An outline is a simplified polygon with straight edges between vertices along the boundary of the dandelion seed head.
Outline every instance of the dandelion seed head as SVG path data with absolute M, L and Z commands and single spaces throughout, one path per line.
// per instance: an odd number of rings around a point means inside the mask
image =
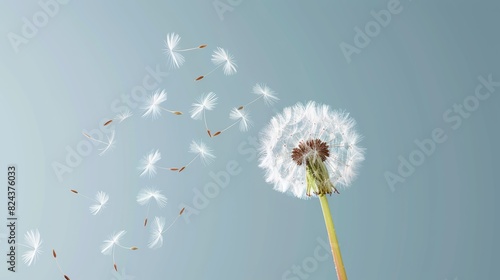
M 117 233 L 114 233 L 108 237 L 109 238 L 103 241 L 103 245 L 101 247 L 101 253 L 107 255 L 111 254 L 113 247 L 117 244 L 119 244 L 119 242 L 121 239 L 126 233 L 125 229 Z
M 155 165 L 161 158 L 161 153 L 157 150 L 153 152 L 151 152 L 141 160 L 141 166 L 139 167 L 142 171 L 140 175 L 141 176 L 148 174 L 149 177 L 155 176 L 156 172 L 156 165 Z
M 165 219 L 162 217 L 155 217 L 154 220 L 150 234 L 150 238 L 148 243 L 148 247 L 152 249 L 160 248 L 163 244 L 163 233 L 165 226 Z
M 120 123 L 132 116 L 132 114 L 130 110 L 127 109 L 125 110 L 124 111 L 120 113 L 115 116 L 115 119 L 119 121 Z
M 199 119 L 203 117 L 203 112 L 206 110 L 210 111 L 214 109 L 217 104 L 217 100 L 218 98 L 215 93 L 211 92 L 207 93 L 209 94 L 202 94 L 200 98 L 196 101 L 198 102 L 192 104 L 192 108 L 190 112 L 191 114 L 191 118 L 195 119 Z
M 213 150 L 212 150 L 202 141 L 201 140 L 198 144 L 196 141 L 192 141 L 190 145 L 190 152 L 199 155 L 199 156 L 204 164 L 208 164 L 209 163 L 215 159 L 215 155 L 213 154 Z
M 165 47 L 164 51 L 167 56 L 170 67 L 171 68 L 180 68 L 183 64 L 185 60 L 183 55 L 176 51 L 176 49 L 181 39 L 179 35 L 174 33 L 167 34 L 167 38 L 164 43 L 165 43 Z
M 140 205 L 144 205 L 150 202 L 153 198 L 156 202 L 159 207 L 163 207 L 165 206 L 167 202 L 167 198 L 162 194 L 160 190 L 150 187 L 151 188 L 146 188 L 141 190 L 137 196 L 136 200 Z
M 235 62 L 234 58 L 229 52 L 222 48 L 218 47 L 217 48 L 212 55 L 212 62 L 217 66 L 223 64 L 223 70 L 225 75 L 232 75 L 236 73 L 237 72 L 236 68 L 237 66 Z
M 89 208 L 90 212 L 94 215 L 97 215 L 106 205 L 109 199 L 109 197 L 106 193 L 102 191 L 98 191 L 98 192 L 95 197 L 97 204 L 91 205 Z
M 112 150 L 115 146 L 115 130 L 113 130 L 110 135 L 107 135 L 107 145 L 104 147 L 99 149 L 101 152 L 98 154 L 101 156 L 105 154 L 108 151 Z
M 36 230 L 31 230 L 25 233 L 25 244 L 28 248 L 29 246 L 29 250 L 25 252 L 22 256 L 23 262 L 29 266 L 31 266 L 31 264 L 35 263 L 38 257 L 42 252 L 41 248 L 41 244 L 43 243 L 38 229 L 34 229 Z
M 153 120 L 158 118 L 161 114 L 161 109 L 160 104 L 167 100 L 167 94 L 165 90 L 161 90 L 161 92 L 159 89 L 155 91 L 153 95 L 152 95 L 146 100 L 145 104 L 146 105 L 141 108 L 145 111 L 142 116 L 143 117 L 151 116 Z
M 240 131 L 247 131 L 252 124 L 252 121 L 250 120 L 250 116 L 247 110 L 244 109 L 238 110 L 238 108 L 233 108 L 230 113 L 230 119 L 234 120 L 239 121 L 239 127 Z
M 271 105 L 279 100 L 276 93 L 270 88 L 267 85 L 263 84 L 256 84 L 253 88 L 253 93 L 259 95 L 261 95 L 267 105 Z
M 266 182 L 273 184 L 276 191 L 290 193 L 299 198 L 305 198 L 307 185 L 305 164 L 308 160 L 321 159 L 327 169 L 330 182 L 336 187 L 347 187 L 355 178 L 360 164 L 364 159 L 364 149 L 358 146 L 360 138 L 354 128 L 356 123 L 346 112 L 332 110 L 326 105 L 322 105 L 311 101 L 306 104 L 299 103 L 292 107 L 287 107 L 280 113 L 273 117 L 261 133 L 259 166 L 264 169 Z

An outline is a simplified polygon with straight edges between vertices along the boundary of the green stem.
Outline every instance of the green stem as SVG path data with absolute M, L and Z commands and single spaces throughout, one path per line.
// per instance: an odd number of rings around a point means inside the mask
M 340 249 L 335 231 L 335 229 L 328 202 L 326 195 L 322 194 L 323 195 L 319 195 L 320 202 L 329 238 L 331 248 L 333 256 L 333 258 L 338 280 L 347 280 L 347 277 L 340 250 Z

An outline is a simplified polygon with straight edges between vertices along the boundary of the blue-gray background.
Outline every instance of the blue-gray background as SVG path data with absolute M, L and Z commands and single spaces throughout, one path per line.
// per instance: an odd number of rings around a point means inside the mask
M 43 10 L 37 1 L 0 1 L 0 60 L 1 164 L 5 179 L 7 164 L 18 165 L 18 240 L 27 230 L 38 228 L 42 235 L 44 252 L 31 268 L 19 262 L 16 275 L 6 271 L 6 264 L 1 265 L 0 279 L 61 279 L 50 252 L 53 247 L 65 272 L 73 279 L 281 279 L 295 265 L 310 265 L 319 240 L 328 240 L 318 200 L 300 200 L 274 191 L 264 181 L 251 142 L 272 115 L 297 101 L 315 100 L 349 111 L 357 121 L 367 154 L 358 178 L 349 189 L 329 199 L 349 279 L 493 279 L 498 277 L 499 217 L 497 173 L 500 135 L 498 131 L 499 87 L 454 130 L 442 115 L 473 94 L 481 76 L 500 81 L 498 28 L 499 1 L 401 1 L 400 12 L 348 62 L 339 46 L 343 42 L 354 45 L 355 27 L 364 28 L 373 18 L 369 11 L 385 9 L 391 1 L 219 1 L 231 8 L 219 16 L 212 1 L 69 1 L 15 51 L 8 37 L 14 33 L 22 37 L 23 17 L 32 22 L 35 14 Z M 156 121 L 141 118 L 138 108 L 131 108 L 135 116 L 116 127 L 117 148 L 101 157 L 95 148 L 59 180 L 52 166 L 66 163 L 67 151 L 86 141 L 80 132 L 99 128 L 105 119 L 117 114 L 117 105 L 123 106 L 122 95 L 126 97 L 156 67 L 169 76 L 160 76 L 158 86 L 169 92 L 168 107 L 186 112 L 180 117 L 164 114 Z M 187 114 L 193 101 L 203 92 L 213 91 L 219 95 L 219 105 L 208 117 L 214 130 L 229 124 L 229 109 L 252 99 L 251 88 L 257 82 L 264 82 L 280 94 L 281 101 L 271 108 L 258 101 L 249 108 L 255 125 L 246 134 L 235 129 L 209 140 L 200 121 L 191 120 Z M 141 225 L 146 209 L 135 202 L 136 193 L 144 186 L 158 186 L 169 199 L 166 208 L 151 207 L 150 220 L 155 214 L 172 221 L 183 204 L 193 209 L 166 234 L 164 246 L 157 250 L 146 249 L 148 233 Z M 139 160 L 152 149 L 161 149 L 163 166 L 175 166 L 190 159 L 189 141 L 202 139 L 215 150 L 217 160 L 205 167 L 198 161 L 180 174 L 161 172 L 152 179 L 138 177 Z M 413 141 L 431 137 L 433 129 L 442 127 L 448 138 L 402 183 L 397 183 L 392 191 L 383 175 L 387 172 L 397 173 L 400 155 L 407 158 L 417 147 Z M 237 164 L 239 173 L 202 209 L 193 207 L 195 192 L 214 180 L 209 173 L 224 171 L 228 163 Z M 206 49 L 187 53 L 184 67 L 169 72 L 162 42 L 170 31 L 182 35 L 181 47 L 209 44 Z M 196 84 L 193 78 L 211 69 L 210 54 L 217 45 L 226 48 L 236 57 L 239 73 L 226 77 L 220 70 Z M 123 229 L 128 231 L 121 243 L 141 247 L 138 251 L 116 251 L 120 274 L 113 273 L 111 257 L 100 254 L 99 246 L 110 233 Z M 89 201 L 68 192 L 72 187 L 92 197 L 100 189 L 110 194 L 109 206 L 97 217 L 88 212 Z M 336 279 L 331 257 L 306 273 L 309 279 Z M 6 227 L 0 227 L 1 253 L 6 251 Z M 1 199 L 0 217 L 5 220 L 6 198 Z

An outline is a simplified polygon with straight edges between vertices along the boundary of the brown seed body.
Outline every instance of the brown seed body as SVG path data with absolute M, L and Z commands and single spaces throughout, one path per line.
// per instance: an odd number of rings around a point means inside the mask
M 298 146 L 292 150 L 292 158 L 299 166 L 307 162 L 309 156 L 319 156 L 323 162 L 329 157 L 329 147 L 327 143 L 322 141 L 319 139 L 313 139 L 315 140 L 300 141 Z

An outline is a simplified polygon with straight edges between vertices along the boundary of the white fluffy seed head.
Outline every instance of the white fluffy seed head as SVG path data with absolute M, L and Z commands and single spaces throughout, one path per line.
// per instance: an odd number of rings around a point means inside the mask
M 25 245 L 30 249 L 22 255 L 23 262 L 29 266 L 35 262 L 38 258 L 38 256 L 42 253 L 41 249 L 41 245 L 43 242 L 39 233 L 38 229 L 34 229 L 36 230 L 31 230 L 25 233 Z
M 119 243 L 121 239 L 126 233 L 125 229 L 116 233 L 114 233 L 107 238 L 109 239 L 104 240 L 102 245 L 101 248 L 101 253 L 105 255 L 107 255 L 111 254 L 113 247 Z
M 159 89 L 154 92 L 154 94 L 149 97 L 142 108 L 145 111 L 142 116 L 143 117 L 151 116 L 152 120 L 158 118 L 161 114 L 161 106 L 160 108 L 161 103 L 162 103 L 167 100 L 167 94 L 165 90 L 161 90 L 161 92 Z
M 270 88 L 267 85 L 263 84 L 256 84 L 253 88 L 253 92 L 254 94 L 262 96 L 266 105 L 271 105 L 279 100 L 276 93 Z
M 141 177 L 147 174 L 150 178 L 154 176 L 156 173 L 156 164 L 161 158 L 161 154 L 158 149 L 156 151 L 152 151 L 146 156 L 141 160 L 141 164 L 139 168 L 142 171 L 140 175 Z
M 94 215 L 96 215 L 104 208 L 105 208 L 107 203 L 109 199 L 109 197 L 106 193 L 102 191 L 98 191 L 98 192 L 95 197 L 95 200 L 97 203 L 90 206 L 89 208 L 90 212 Z
M 252 124 L 248 111 L 244 109 L 238 110 L 238 108 L 233 108 L 230 113 L 230 119 L 232 120 L 239 121 L 239 129 L 244 132 L 247 131 Z
M 165 47 L 164 51 L 167 56 L 170 67 L 171 68 L 180 68 L 184 63 L 185 59 L 183 55 L 179 53 L 176 49 L 179 43 L 181 38 L 178 34 L 174 33 L 167 34 L 167 38 L 164 43 Z
M 132 116 L 132 114 L 130 110 L 128 109 L 125 110 L 115 116 L 115 119 L 121 123 L 122 122 Z
M 212 62 L 217 66 L 223 64 L 223 70 L 225 75 L 231 75 L 236 73 L 237 72 L 236 68 L 237 66 L 235 62 L 234 58 L 229 52 L 222 48 L 218 47 L 214 52 L 212 55 Z
M 165 227 L 165 218 L 161 217 L 155 217 L 153 223 L 150 234 L 150 238 L 148 243 L 148 247 L 152 249 L 160 248 L 163 244 L 163 235 Z
M 207 164 L 214 160 L 216 156 L 213 154 L 213 150 L 209 147 L 202 141 L 201 140 L 198 144 L 197 142 L 193 140 L 190 145 L 190 152 L 198 155 L 204 164 Z
M 345 112 L 332 110 L 327 106 L 310 101 L 305 105 L 301 103 L 285 108 L 283 112 L 273 117 L 261 133 L 259 166 L 266 171 L 265 180 L 274 185 L 274 189 L 281 192 L 290 193 L 299 198 L 306 198 L 306 167 L 298 164 L 292 160 L 292 150 L 297 147 L 301 141 L 318 139 L 328 144 L 329 155 L 324 162 L 327 168 L 331 182 L 337 187 L 347 187 L 356 176 L 358 167 L 364 159 L 364 149 L 359 147 L 360 136 L 355 131 L 355 121 Z
M 201 96 L 197 101 L 197 102 L 192 104 L 192 108 L 190 112 L 191 114 L 191 118 L 196 119 L 201 119 L 203 115 L 203 112 L 206 110 L 210 111 L 214 109 L 217 104 L 217 99 L 218 99 L 215 93 L 211 92 L 207 93 L 209 94 L 202 94 Z
M 100 151 L 99 155 L 101 156 L 105 154 L 108 151 L 112 150 L 115 146 L 115 130 L 113 130 L 110 135 L 107 135 L 107 143 L 105 147 L 99 149 Z
M 164 207 L 167 203 L 167 199 L 161 192 L 161 191 L 155 188 L 151 187 L 147 188 L 141 189 L 136 198 L 136 200 L 140 205 L 144 205 L 148 204 L 151 200 L 154 200 L 160 208 Z

